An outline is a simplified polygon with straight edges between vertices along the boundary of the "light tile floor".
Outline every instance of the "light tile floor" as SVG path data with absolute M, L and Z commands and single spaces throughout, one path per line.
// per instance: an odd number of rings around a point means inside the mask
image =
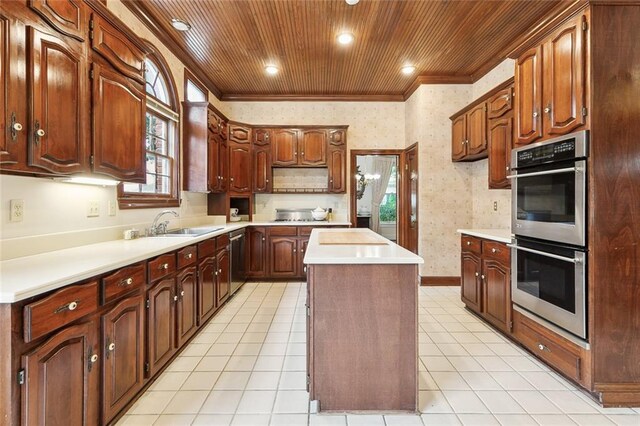
M 420 287 L 419 292 L 419 357 L 419 408 L 423 415 L 309 415 L 309 398 L 305 388 L 305 312 L 306 284 L 297 283 L 246 283 L 118 423 L 122 425 L 227 425 L 356 426 L 461 425 L 640 425 L 640 409 L 602 409 L 569 383 L 467 312 L 460 301 L 458 287 Z

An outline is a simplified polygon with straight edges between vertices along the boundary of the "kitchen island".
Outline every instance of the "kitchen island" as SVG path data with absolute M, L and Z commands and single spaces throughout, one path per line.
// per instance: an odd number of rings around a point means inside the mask
M 423 259 L 368 229 L 314 229 L 311 235 L 304 262 L 307 266 L 308 291 L 307 298 L 307 365 L 312 408 L 319 412 L 351 412 L 362 411 L 385 412 L 413 412 L 417 411 L 418 381 L 417 353 L 418 345 L 418 288 L 419 284 L 418 265 L 423 263 Z

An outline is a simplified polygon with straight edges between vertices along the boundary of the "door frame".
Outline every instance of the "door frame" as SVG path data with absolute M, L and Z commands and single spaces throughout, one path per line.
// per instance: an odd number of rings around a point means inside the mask
M 407 224 L 405 218 L 405 203 L 409 200 L 405 200 L 405 193 L 404 188 L 406 179 L 404 175 L 405 154 L 405 150 L 401 149 L 361 149 L 357 150 L 350 150 L 349 189 L 349 219 L 354 228 L 357 222 L 356 180 L 354 175 L 357 165 L 357 156 L 376 155 L 397 156 L 397 172 L 398 180 L 396 186 L 397 190 L 396 195 L 397 204 L 396 241 L 397 244 L 403 246 L 405 240 L 406 228 Z

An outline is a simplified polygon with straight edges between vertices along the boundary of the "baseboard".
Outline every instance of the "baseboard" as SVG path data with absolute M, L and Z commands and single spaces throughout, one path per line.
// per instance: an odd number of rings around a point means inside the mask
M 461 277 L 457 276 L 421 276 L 421 286 L 460 286 Z

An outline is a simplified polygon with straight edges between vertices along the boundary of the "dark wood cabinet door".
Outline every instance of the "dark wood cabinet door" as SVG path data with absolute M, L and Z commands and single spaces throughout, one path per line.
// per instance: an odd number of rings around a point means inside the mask
M 346 151 L 344 146 L 339 148 L 331 148 L 329 151 L 328 192 L 333 193 L 346 193 L 346 188 L 347 184 L 346 177 Z
M 215 287 L 216 289 L 217 274 L 216 259 L 213 255 L 200 260 L 198 267 L 198 290 L 199 310 L 198 308 L 199 323 L 202 324 L 208 320 L 213 314 L 218 306 L 217 303 Z
M 481 260 L 476 256 L 467 252 L 462 252 L 462 269 L 461 296 L 463 302 L 471 309 L 479 313 L 481 312 L 481 291 L 480 287 L 481 283 L 480 277 L 481 267 Z
M 266 229 L 263 227 L 251 227 L 247 229 L 247 234 L 245 250 L 245 270 L 248 277 L 258 278 L 266 276 Z
M 293 166 L 298 164 L 298 131 L 290 129 L 277 129 L 273 131 L 273 139 L 271 143 L 272 151 L 272 166 Z
M 543 121 L 545 135 L 554 136 L 566 134 L 584 125 L 585 117 L 582 110 L 585 106 L 586 80 L 585 70 L 586 66 L 586 52 L 585 30 L 583 29 L 584 15 L 580 15 L 569 21 L 546 42 L 543 48 L 544 54 Z
M 294 277 L 298 276 L 298 266 L 297 243 L 297 239 L 290 237 L 269 237 L 269 251 L 270 276 L 275 278 L 284 277 Z
M 541 46 L 531 49 L 522 54 L 516 61 L 515 70 L 515 91 L 516 95 L 515 114 L 515 136 L 514 141 L 515 145 L 527 145 L 542 137 L 542 49 Z
M 230 143 L 230 150 L 229 161 L 230 165 L 229 170 L 230 175 L 229 182 L 229 191 L 235 193 L 251 193 L 252 181 L 251 177 L 252 171 L 252 158 L 249 144 Z
M 179 271 L 177 275 L 177 294 L 178 298 L 176 306 L 176 313 L 177 329 L 176 336 L 177 342 L 177 347 L 181 347 L 197 331 L 198 321 L 197 268 L 194 266 Z
M 304 263 L 304 258 L 309 242 L 309 238 L 305 237 L 298 240 L 297 251 L 298 249 L 298 264 L 297 268 L 298 272 L 298 276 L 306 280 L 306 275 L 307 269 Z
M 0 118 L 0 169 L 20 169 L 26 167 L 27 147 L 27 119 L 26 96 L 26 79 L 24 51 L 24 41 L 25 34 L 23 25 L 13 18 L 3 15 L 3 11 L 0 11 L 0 110 L 2 114 Z
M 103 18 L 101 16 L 94 13 L 91 18 L 90 27 L 91 48 L 103 57 L 117 70 L 123 75 L 144 84 L 145 54 L 137 47 L 123 34 Z
M 253 168 L 252 172 L 253 178 L 253 193 L 270 193 L 272 190 L 272 179 L 271 156 L 271 150 L 270 146 L 262 146 L 258 147 L 255 147 L 253 153 Z
M 30 0 L 28 3 L 30 8 L 40 15 L 54 28 L 63 34 L 77 39 L 81 41 L 85 40 L 88 28 L 87 21 L 87 12 L 85 4 L 80 0 Z
M 341 129 L 338 129 L 334 130 L 328 130 L 328 136 L 329 142 L 331 145 L 340 146 L 345 145 L 346 141 L 346 130 Z
M 300 145 L 298 150 L 299 154 L 299 165 L 320 166 L 324 166 L 327 162 L 327 140 L 326 131 L 323 129 L 314 129 L 310 130 L 305 130 L 301 131 Z
M 511 86 L 499 91 L 492 96 L 487 102 L 487 119 L 494 119 L 502 116 L 509 112 L 513 110 L 513 87 Z
M 513 119 L 512 114 L 508 113 L 505 117 L 489 120 L 489 128 L 488 132 L 489 146 L 489 189 L 501 189 L 510 188 L 510 181 L 505 177 L 509 174 L 510 166 L 510 156 L 513 139 L 513 132 L 512 125 Z
M 483 291 L 483 313 L 485 318 L 501 329 L 506 332 L 510 332 L 511 311 L 510 272 L 510 268 L 500 262 L 488 259 L 483 261 L 482 271 Z
M 97 345 L 97 328 L 95 320 L 63 329 L 22 357 L 22 366 L 25 372 L 25 383 L 22 387 L 22 425 L 96 425 L 100 423 L 98 418 L 100 371 L 100 358 Z
M 230 253 L 229 248 L 225 248 L 216 254 L 218 271 L 216 293 L 218 306 L 221 306 L 229 296 L 230 288 Z
M 221 142 L 219 136 L 214 135 L 210 128 L 208 130 L 208 137 L 207 141 L 208 147 L 207 153 L 208 181 L 208 190 L 214 192 L 219 192 L 222 183 L 220 171 L 220 149 L 219 147 Z
M 218 188 L 218 192 L 224 192 L 228 191 L 229 187 L 229 146 L 228 142 L 225 138 L 221 137 L 218 144 L 218 167 L 220 178 Z
M 145 340 L 144 331 L 144 298 L 140 295 L 126 299 L 102 316 L 102 345 L 104 353 L 103 357 L 102 406 L 102 423 L 107 424 L 138 392 L 142 388 L 144 380 L 144 344 Z
M 175 307 L 177 299 L 175 292 L 175 278 L 169 278 L 159 282 L 150 289 L 147 296 L 148 302 L 147 333 L 147 361 L 149 365 L 148 373 L 148 377 L 152 377 L 162 366 L 168 362 L 176 351 L 175 344 Z
M 467 142 L 466 131 L 467 127 L 466 122 L 466 114 L 463 114 L 456 118 L 452 120 L 452 160 L 459 160 L 465 157 L 467 152 Z
M 486 116 L 487 108 L 486 103 L 483 102 L 467 112 L 466 124 L 467 128 L 466 134 L 467 136 L 467 152 L 467 156 L 477 156 L 487 151 L 487 138 L 486 125 L 487 121 Z
M 93 172 L 101 174 L 105 174 L 123 181 L 142 183 L 146 182 L 145 145 L 145 132 L 146 96 L 143 87 L 113 70 L 94 63 L 93 68 Z
M 29 151 L 29 165 L 41 168 L 57 174 L 67 174 L 88 171 L 88 154 L 87 143 L 89 107 L 88 103 L 86 62 L 76 41 L 68 42 L 59 37 L 50 35 L 28 27 L 29 49 L 29 60 L 28 79 L 31 92 L 31 109 L 29 129 L 30 134 Z
M 257 146 L 263 146 L 270 145 L 272 137 L 272 129 L 256 128 L 253 131 L 253 144 Z
M 251 141 L 251 128 L 247 126 L 244 126 L 236 124 L 229 124 L 228 128 L 229 136 L 229 141 L 233 143 L 250 145 Z
M 208 143 L 207 114 L 207 102 L 182 102 L 183 112 L 182 118 L 183 128 L 183 136 L 182 143 L 183 147 L 182 158 L 182 185 L 184 190 L 194 192 L 206 192 L 211 190 L 209 178 L 208 157 L 209 148 Z

